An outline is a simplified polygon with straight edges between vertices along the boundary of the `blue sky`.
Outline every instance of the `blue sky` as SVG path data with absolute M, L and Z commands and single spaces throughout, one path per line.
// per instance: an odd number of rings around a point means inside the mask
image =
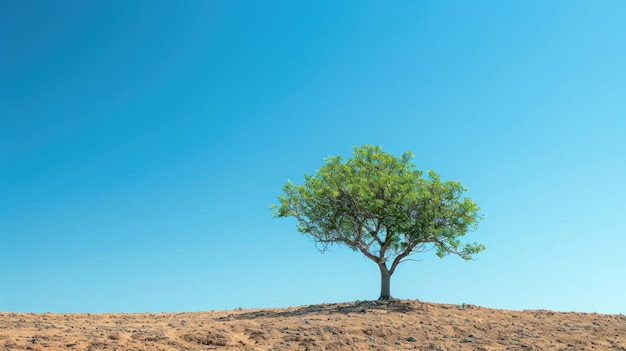
M 0 8 L 0 311 L 41 312 L 84 312 L 193 311 L 247 307 L 273 307 L 378 298 L 380 282 L 378 267 L 361 255 L 340 247 L 321 255 L 310 240 L 296 232 L 295 221 L 273 219 L 269 210 L 287 179 L 300 182 L 304 173 L 314 173 L 327 155 L 351 155 L 353 145 L 374 144 L 393 154 L 413 150 L 418 169 L 435 169 L 445 180 L 461 180 L 486 215 L 478 230 L 466 238 L 488 246 L 475 262 L 465 262 L 458 257 L 436 258 L 433 251 L 400 266 L 392 278 L 392 294 L 399 298 L 448 303 L 471 303 L 494 308 L 626 313 L 626 204 L 626 66 L 626 3 L 619 1 L 562 1 L 431 1 L 261 2 L 211 1 L 164 2 L 4 1 Z

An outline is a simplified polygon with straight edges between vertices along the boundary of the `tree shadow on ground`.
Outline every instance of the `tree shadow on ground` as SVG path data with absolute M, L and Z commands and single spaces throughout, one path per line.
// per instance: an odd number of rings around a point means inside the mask
M 232 314 L 216 319 L 220 321 L 237 320 L 263 318 L 273 318 L 284 317 L 303 316 L 311 314 L 332 314 L 339 313 L 343 314 L 356 313 L 364 313 L 375 310 L 385 310 L 391 312 L 398 312 L 403 313 L 410 312 L 415 310 L 415 301 L 407 300 L 407 301 L 391 299 L 389 300 L 359 301 L 350 303 L 318 304 L 279 310 L 281 311 L 266 310 L 262 310 L 250 312 L 246 312 L 239 314 Z

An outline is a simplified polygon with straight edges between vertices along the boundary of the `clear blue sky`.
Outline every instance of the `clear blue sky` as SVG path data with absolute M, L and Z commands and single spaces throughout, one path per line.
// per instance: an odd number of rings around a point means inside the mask
M 461 180 L 486 215 L 478 231 L 466 237 L 488 247 L 473 263 L 454 257 L 438 260 L 433 252 L 400 266 L 391 280 L 394 297 L 449 303 L 469 303 L 497 308 L 626 313 L 626 50 L 626 1 L 555 1 L 337 1 L 292 2 L 185 1 L 181 2 L 125 1 L 2 1 L 0 12 L 0 311 L 43 312 L 190 311 L 244 307 L 273 307 L 378 298 L 380 282 L 378 267 L 361 255 L 340 247 L 321 255 L 310 240 L 295 231 L 295 221 L 272 219 L 269 209 L 287 179 L 300 182 L 304 173 L 314 173 L 328 155 L 350 155 L 354 145 L 374 144 L 393 154 L 413 150 L 418 169 L 435 169 L 445 180 Z

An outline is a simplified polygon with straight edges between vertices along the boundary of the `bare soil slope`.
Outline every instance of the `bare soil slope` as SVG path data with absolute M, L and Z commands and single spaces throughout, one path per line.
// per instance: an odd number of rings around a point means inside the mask
M 521 311 L 497 310 L 468 305 L 448 305 L 406 300 L 392 300 L 387 302 L 371 301 L 306 306 L 281 309 L 265 309 L 188 313 L 132 314 L 30 314 L 0 313 L 0 350 L 429 350 L 626 350 L 626 316 L 578 313 L 559 313 L 545 310 Z

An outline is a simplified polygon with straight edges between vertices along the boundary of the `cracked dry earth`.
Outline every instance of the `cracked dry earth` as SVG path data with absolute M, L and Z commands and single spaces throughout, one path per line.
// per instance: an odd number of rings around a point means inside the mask
M 626 350 L 626 316 L 583 313 L 564 313 L 541 310 L 516 311 L 491 309 L 468 305 L 436 304 L 410 300 L 392 300 L 388 301 L 361 301 L 346 303 L 313 305 L 280 309 L 263 309 L 186 313 L 134 314 L 38 314 L 0 313 L 0 350 L 241 350 L 525 350 Z

